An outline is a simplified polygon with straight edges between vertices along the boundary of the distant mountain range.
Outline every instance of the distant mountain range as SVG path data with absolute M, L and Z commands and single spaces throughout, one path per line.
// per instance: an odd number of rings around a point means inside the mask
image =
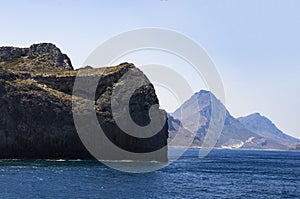
M 211 92 L 202 90 L 202 91 L 196 93 L 180 107 L 174 112 L 168 114 L 169 132 L 169 142 L 170 144 L 177 134 L 181 136 L 181 141 L 174 144 L 177 146 L 188 146 L 184 139 L 189 140 L 194 135 L 191 146 L 194 147 L 201 147 L 203 144 L 209 131 L 213 131 L 214 128 L 210 129 L 211 121 L 215 124 L 218 121 L 223 121 L 224 125 L 220 135 L 215 144 L 215 147 L 220 148 L 237 148 L 260 149 L 284 149 L 282 150 L 293 149 L 299 147 L 300 140 L 285 134 L 281 131 L 267 118 L 257 113 L 244 117 L 234 118 L 225 107 Z M 216 135 L 219 132 L 215 132 Z
M 260 136 L 267 138 L 267 139 L 276 141 L 280 143 L 281 144 L 288 146 L 292 146 L 296 143 L 300 141 L 299 139 L 295 138 L 284 133 L 275 126 L 276 125 L 272 123 L 272 121 L 258 113 L 254 113 L 245 117 L 239 117 L 238 119 L 240 123 L 241 123 L 248 129 Z

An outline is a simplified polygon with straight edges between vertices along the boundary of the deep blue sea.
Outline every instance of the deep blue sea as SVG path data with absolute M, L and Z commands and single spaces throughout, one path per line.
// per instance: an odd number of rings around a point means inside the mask
M 140 174 L 126 173 L 114 170 L 97 161 L 73 161 L 69 162 L 49 161 L 22 161 L 18 160 L 10 161 L 6 160 L 0 162 L 0 183 L 1 187 L 0 198 L 113 198 L 126 198 L 130 199 L 145 198 L 157 198 L 161 199 L 172 198 L 273 198 L 300 198 L 300 152 L 286 151 L 231 150 L 219 149 L 214 150 L 206 157 L 202 159 L 198 158 L 198 153 L 199 149 L 189 149 L 179 160 L 160 170 L 149 173 Z

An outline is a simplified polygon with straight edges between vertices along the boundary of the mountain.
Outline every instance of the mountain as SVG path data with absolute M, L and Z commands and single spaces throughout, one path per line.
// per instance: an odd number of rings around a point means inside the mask
M 29 48 L 1 47 L 0 50 L 0 158 L 9 159 L 13 158 L 52 159 L 84 159 L 92 157 L 83 144 L 76 130 L 84 128 L 85 138 L 88 143 L 97 143 L 93 145 L 102 159 L 117 160 L 147 160 L 167 161 L 167 147 L 168 128 L 165 111 L 158 109 L 158 100 L 153 86 L 144 74 L 131 63 L 123 63 L 117 66 L 102 68 L 87 68 L 83 70 L 74 70 L 69 60 L 54 44 L 35 44 Z M 140 139 L 130 135 L 123 131 L 116 122 L 116 119 L 127 117 L 133 120 L 137 124 L 144 126 L 151 122 L 149 115 L 150 108 L 156 114 L 155 118 L 162 123 L 162 129 L 154 136 Z M 126 151 L 143 154 L 161 149 L 159 154 L 144 156 L 132 156 L 127 153 L 109 153 L 113 150 L 101 139 L 97 139 L 92 127 L 100 126 L 105 135 L 105 139 L 109 139 L 111 143 Z M 118 105 L 116 113 L 112 111 L 111 102 Z M 123 92 L 113 97 L 113 92 L 117 89 Z M 80 116 L 84 118 L 75 125 L 74 120 Z M 132 87 L 138 87 L 137 91 L 129 92 Z M 81 86 L 73 87 L 78 79 Z M 92 104 L 93 110 L 88 109 L 86 104 Z M 94 123 L 88 118 L 95 118 L 99 121 Z M 146 131 L 139 131 L 141 136 L 147 133 Z M 73 100 L 77 101 L 72 107 Z M 91 82 L 96 82 L 95 87 Z M 127 79 L 122 78 L 126 74 Z M 144 84 L 137 83 L 144 82 Z
M 7 47 L 0 47 L 0 68 L 7 70 L 14 71 L 21 71 L 34 72 L 38 71 L 41 72 L 54 71 L 69 70 L 73 70 L 73 65 L 72 67 L 71 61 L 67 55 L 62 53 L 60 49 L 53 44 L 49 43 L 40 43 L 38 44 L 32 44 L 29 48 Z
M 297 144 L 300 140 L 298 139 L 285 134 L 275 126 L 276 125 L 272 123 L 272 121 L 258 113 L 256 113 L 243 117 L 239 117 L 238 120 L 248 129 L 256 134 L 266 138 L 272 140 L 276 141 L 284 145 L 291 146 Z
M 233 117 L 225 107 L 211 92 L 202 90 L 202 91 L 196 93 L 179 108 L 173 113 L 169 114 L 169 130 L 170 134 L 169 143 L 178 135 L 184 134 L 189 138 L 194 135 L 195 137 L 192 143 L 192 146 L 196 147 L 205 145 L 205 139 L 209 139 L 211 135 L 215 136 L 216 142 L 214 146 L 220 148 L 240 148 L 263 149 L 289 149 L 289 146 L 283 142 L 265 137 L 254 132 L 245 127 L 239 120 Z M 216 125 L 218 122 L 225 125 L 221 128 Z M 220 136 L 218 133 L 219 131 L 213 129 L 221 129 Z M 209 131 L 211 133 L 207 136 Z

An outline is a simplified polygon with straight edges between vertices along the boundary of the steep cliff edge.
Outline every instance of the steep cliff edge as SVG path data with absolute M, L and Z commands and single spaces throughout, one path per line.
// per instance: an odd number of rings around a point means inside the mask
M 74 70 L 70 62 L 64 61 L 57 64 L 56 55 L 49 54 L 50 50 L 54 45 L 48 45 L 48 47 L 35 56 L 39 59 L 45 59 L 42 54 L 46 51 L 47 63 L 40 68 L 38 64 L 31 63 L 26 62 L 28 54 L 27 50 L 10 54 L 10 58 L 4 55 L 8 47 L 0 47 L 0 65 L 2 66 L 0 70 L 0 158 L 10 158 L 57 159 L 61 158 L 70 159 L 78 158 L 85 159 L 93 158 L 83 145 L 77 133 L 74 123 L 72 111 L 72 95 L 73 85 L 78 72 Z M 138 153 L 148 153 L 167 146 L 168 130 L 165 111 L 159 110 L 161 114 L 158 117 L 165 122 L 162 129 L 155 135 L 145 139 L 141 139 L 128 135 L 117 126 L 112 115 L 111 106 L 111 95 L 116 84 L 122 84 L 126 87 L 126 83 L 121 78 L 126 72 L 131 71 L 131 78 L 144 78 L 148 83 L 135 91 L 130 99 L 129 106 L 131 118 L 139 125 L 144 126 L 151 122 L 149 115 L 149 111 L 151 106 L 159 103 L 153 86 L 141 71 L 132 64 L 124 63 L 118 66 L 105 68 L 93 69 L 88 69 L 91 77 L 102 76 L 97 87 L 95 97 L 95 110 L 99 124 L 104 131 L 106 136 L 117 146 L 127 151 Z M 167 148 L 159 156 L 147 157 L 147 160 L 167 161 Z M 19 64 L 12 64 L 17 59 L 21 59 L 25 61 L 25 65 Z

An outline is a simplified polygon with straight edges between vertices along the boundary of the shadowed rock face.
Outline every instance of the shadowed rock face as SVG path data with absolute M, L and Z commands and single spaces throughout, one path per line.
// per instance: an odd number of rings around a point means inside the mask
M 0 158 L 12 158 L 57 159 L 61 158 L 70 159 L 90 159 L 92 157 L 82 143 L 77 133 L 74 123 L 72 111 L 72 91 L 74 82 L 78 71 L 72 70 L 64 70 L 48 72 L 28 72 L 24 71 L 20 72 L 14 72 L 11 70 L 0 70 Z M 126 72 L 131 71 L 133 75 L 130 78 L 145 78 L 148 83 L 142 86 L 135 91 L 130 99 L 129 105 L 130 115 L 133 120 L 142 127 L 150 123 L 149 112 L 150 107 L 158 102 L 153 85 L 149 81 L 142 72 L 132 64 L 124 63 L 118 66 L 98 69 L 84 69 L 89 71 L 87 76 L 80 77 L 85 78 L 102 76 L 98 84 L 94 101 L 97 118 L 106 136 L 117 146 L 127 151 L 138 153 L 144 153 L 151 152 L 167 146 L 168 128 L 165 111 L 159 110 L 160 115 L 156 115 L 164 122 L 163 127 L 156 135 L 145 139 L 140 139 L 129 135 L 122 131 L 116 124 L 112 116 L 111 105 L 111 98 L 112 92 L 116 84 L 124 84 L 125 88 L 128 85 L 120 79 Z M 167 148 L 161 154 L 141 160 L 148 160 L 167 161 Z M 16 49 L 18 56 L 29 55 L 28 49 L 23 50 Z M 42 54 L 48 50 L 43 48 L 36 50 L 38 47 L 33 47 L 33 51 Z M 77 106 L 75 111 L 84 113 L 84 102 L 83 107 Z M 105 159 L 123 159 L 117 156 L 112 158 L 108 157 Z M 85 95 L 75 97 L 84 99 Z M 88 121 L 82 125 L 88 125 Z M 110 150 L 108 149 L 102 148 L 102 150 Z M 8 65 L 11 62 L 6 61 Z M 125 160 L 129 157 L 123 157 Z M 6 55 L 6 60 L 9 60 Z

